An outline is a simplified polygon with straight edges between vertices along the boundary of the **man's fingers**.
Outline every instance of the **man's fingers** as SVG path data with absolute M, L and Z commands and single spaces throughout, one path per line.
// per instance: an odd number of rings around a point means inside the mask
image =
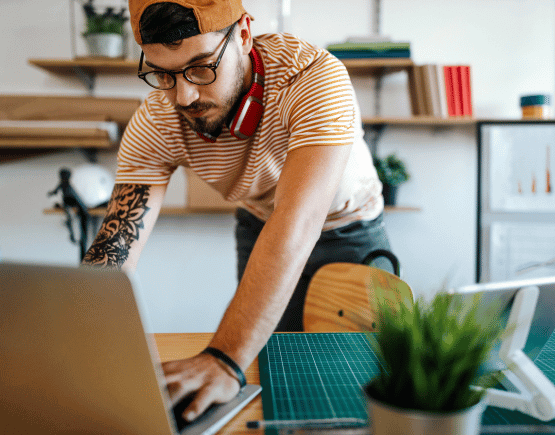
M 212 403 L 212 396 L 210 388 L 205 388 L 197 392 L 195 398 L 183 413 L 183 418 L 187 421 L 192 421 L 205 411 Z
M 185 410 L 183 416 L 188 422 L 193 420 L 207 410 L 209 406 L 215 403 L 224 403 L 232 399 L 236 395 L 238 390 L 223 387 L 222 384 L 216 385 L 212 384 L 206 386 L 197 392 L 195 398 Z
M 180 401 L 183 398 L 194 392 L 202 386 L 202 381 L 198 379 L 191 379 L 187 382 L 184 382 L 185 378 L 176 374 L 174 375 L 166 376 L 165 380 L 166 382 L 166 387 L 171 401 L 174 405 Z
M 183 365 L 183 364 L 182 360 L 175 360 L 177 361 L 173 361 L 165 362 L 161 364 L 162 368 L 163 371 L 166 376 L 180 372 Z
M 168 392 L 170 396 L 170 398 L 172 398 L 176 396 L 176 394 L 178 394 L 181 387 L 180 383 L 176 382 L 170 382 L 165 384 Z
M 165 363 L 162 366 L 165 376 L 166 386 L 171 400 L 174 405 L 188 395 L 195 393 L 195 397 L 183 413 L 183 417 L 188 421 L 192 421 L 204 412 L 212 403 L 224 403 L 232 399 L 239 390 L 239 385 L 235 377 L 226 366 L 211 356 L 204 354 L 200 354 L 192 358 Z

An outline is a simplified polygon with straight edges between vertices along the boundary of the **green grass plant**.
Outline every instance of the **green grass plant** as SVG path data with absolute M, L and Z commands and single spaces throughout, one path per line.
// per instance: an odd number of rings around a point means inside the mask
M 380 362 L 380 372 L 366 387 L 366 393 L 375 399 L 396 407 L 435 412 L 449 412 L 464 409 L 478 403 L 485 391 L 484 387 L 492 385 L 493 373 L 483 374 L 483 367 L 503 330 L 500 320 L 500 312 L 493 307 L 486 312 L 480 305 L 480 296 L 475 296 L 470 306 L 460 303 L 461 299 L 454 299 L 452 295 L 440 292 L 429 303 L 419 300 L 394 306 L 378 297 L 378 331 L 367 335 Z

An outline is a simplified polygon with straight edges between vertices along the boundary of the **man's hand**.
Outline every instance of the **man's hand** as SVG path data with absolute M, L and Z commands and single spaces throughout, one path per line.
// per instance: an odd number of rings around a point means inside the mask
M 205 411 L 210 405 L 228 402 L 236 396 L 240 388 L 239 382 L 231 369 L 211 355 L 201 353 L 191 358 L 167 362 L 162 364 L 168 390 L 171 400 L 174 405 L 189 394 L 195 394 L 194 399 L 184 411 L 183 416 L 185 420 L 192 421 Z

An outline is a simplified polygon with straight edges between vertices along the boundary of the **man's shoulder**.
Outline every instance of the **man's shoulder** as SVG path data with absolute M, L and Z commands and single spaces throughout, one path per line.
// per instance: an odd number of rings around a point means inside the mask
M 265 64 L 278 66 L 284 65 L 293 70 L 299 71 L 309 67 L 319 61 L 322 61 L 334 63 L 339 61 L 326 50 L 294 35 L 286 33 L 269 33 L 256 36 L 254 39 L 254 44 L 261 54 L 264 60 Z

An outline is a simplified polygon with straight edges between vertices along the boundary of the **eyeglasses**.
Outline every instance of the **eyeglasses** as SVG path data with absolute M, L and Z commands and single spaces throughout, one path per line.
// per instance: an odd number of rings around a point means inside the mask
M 146 72 L 142 72 L 142 68 L 144 56 L 143 51 L 141 54 L 138 73 L 138 77 L 145 81 L 149 85 L 154 88 L 162 90 L 167 90 L 171 89 L 176 85 L 176 74 L 182 74 L 185 79 L 190 82 L 197 85 L 209 85 L 217 79 L 216 72 L 226 48 L 231 38 L 233 30 L 236 24 L 235 22 L 229 30 L 225 37 L 225 43 L 215 63 L 204 65 L 193 65 L 181 70 L 174 71 L 154 70 Z

